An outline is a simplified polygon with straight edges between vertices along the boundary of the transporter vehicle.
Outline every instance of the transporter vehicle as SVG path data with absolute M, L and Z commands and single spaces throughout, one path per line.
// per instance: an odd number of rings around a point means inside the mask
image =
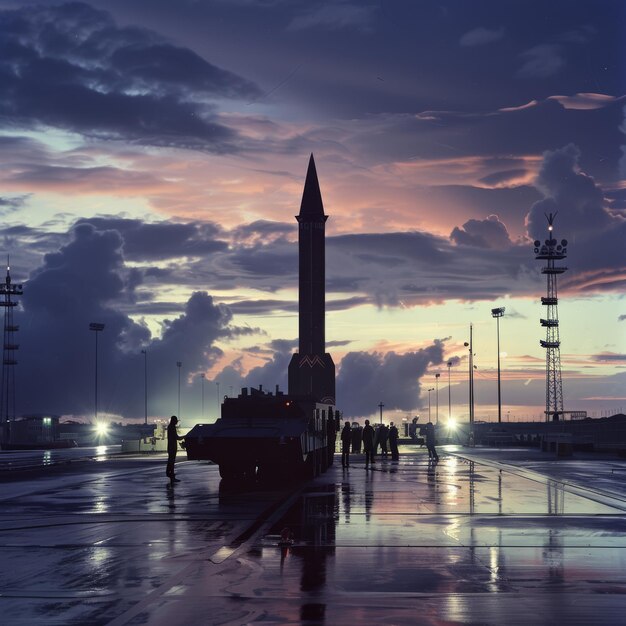
M 189 460 L 209 460 L 219 465 L 220 476 L 225 480 L 250 479 L 258 475 L 266 477 L 279 476 L 286 477 L 313 478 L 323 472 L 332 464 L 339 414 L 332 405 L 316 402 L 310 398 L 290 396 L 280 392 L 277 385 L 275 394 L 254 388 L 242 388 L 241 394 L 235 398 L 226 397 L 221 407 L 221 417 L 214 424 L 196 424 L 185 437 L 185 448 Z

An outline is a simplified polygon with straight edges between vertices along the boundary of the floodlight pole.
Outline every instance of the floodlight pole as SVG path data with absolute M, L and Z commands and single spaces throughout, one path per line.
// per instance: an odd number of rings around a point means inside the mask
M 469 348 L 469 438 L 470 446 L 474 446 L 474 387 L 473 380 L 474 376 L 473 355 L 473 325 L 470 323 L 470 333 L 469 342 L 465 342 L 464 346 Z
M 147 376 L 147 350 L 145 349 L 140 350 L 144 356 L 144 424 L 147 426 L 148 421 L 147 416 L 148 418 L 148 399 Z
M 200 374 L 201 378 L 201 408 L 202 418 L 204 418 L 204 385 L 206 376 L 205 372 Z
M 438 382 L 440 377 L 440 373 L 436 373 L 435 375 L 436 381 L 436 425 L 438 425 L 438 411 L 439 407 L 438 398 Z
M 495 308 L 491 310 L 492 317 L 496 318 L 497 326 L 497 364 L 498 370 L 498 423 L 501 423 L 501 378 L 500 355 L 499 323 L 499 319 L 503 316 L 505 311 L 505 307 L 501 307 L 499 308 Z
M 177 361 L 176 363 L 178 370 L 178 411 L 177 416 L 179 421 L 181 420 L 180 407 L 180 393 L 181 373 L 182 361 Z
M 448 372 L 448 388 L 449 394 L 448 392 L 449 398 L 449 413 L 448 417 L 450 423 L 451 417 L 451 387 L 450 376 L 452 363 L 450 360 L 447 364 Z
M 105 328 L 105 324 L 101 323 L 91 322 L 89 325 L 89 329 L 95 333 L 95 400 L 94 417 L 96 423 L 98 420 L 98 334 Z
M 219 388 L 220 384 L 219 381 L 216 381 L 217 393 L 217 418 L 220 418 L 220 406 L 221 408 L 220 397 Z
M 428 408 L 428 414 L 429 422 L 431 422 L 431 392 L 435 389 L 433 388 L 429 388 L 428 391 L 428 403 L 429 401 Z

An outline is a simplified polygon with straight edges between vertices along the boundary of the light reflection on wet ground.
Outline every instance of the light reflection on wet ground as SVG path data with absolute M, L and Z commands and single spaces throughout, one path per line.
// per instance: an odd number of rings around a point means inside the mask
M 570 488 L 561 482 L 563 467 L 544 459 L 544 472 L 528 476 L 499 464 L 508 457 L 486 454 L 489 463 L 481 462 L 481 450 L 471 450 L 472 461 L 441 451 L 441 462 L 430 465 L 423 449 L 402 448 L 400 462 L 379 460 L 374 471 L 366 471 L 358 456 L 347 471 L 337 466 L 305 487 L 300 496 L 286 501 L 289 491 L 266 485 L 234 486 L 220 484 L 216 466 L 187 463 L 178 466 L 182 482 L 174 490 L 166 488 L 160 461 L 104 462 L 90 475 L 59 476 L 38 490 L 36 481 L 10 485 L 8 493 L 21 496 L 1 498 L 0 549 L 0 608 L 16 624 L 243 624 L 247 623 L 355 625 L 376 622 L 392 624 L 620 624 L 626 607 L 626 500 L 620 496 L 595 498 L 593 492 Z M 579 477 L 606 471 L 602 460 L 576 466 Z M 294 539 L 290 546 L 278 545 L 283 530 Z

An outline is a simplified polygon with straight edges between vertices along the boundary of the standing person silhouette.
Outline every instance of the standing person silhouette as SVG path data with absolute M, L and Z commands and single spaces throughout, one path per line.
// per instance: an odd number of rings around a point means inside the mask
M 363 447 L 365 454 L 365 468 L 367 469 L 371 462 L 372 466 L 375 463 L 374 458 L 374 431 L 370 423 L 366 418 L 362 434 L 363 438 Z
M 397 428 L 392 421 L 389 428 L 389 434 L 388 436 L 390 449 L 392 457 L 392 460 L 399 460 L 398 441 L 399 433 Z
M 435 448 L 435 432 L 433 424 L 431 422 L 427 422 L 425 429 L 425 433 L 426 445 L 429 455 L 429 459 L 436 461 L 440 460 Z
M 177 434 L 177 428 L 178 418 L 174 414 L 170 419 L 170 422 L 167 428 L 167 444 L 168 460 L 166 470 L 166 474 L 170 479 L 170 486 L 173 486 L 175 482 L 180 482 L 180 480 L 175 477 L 175 463 L 178 447 L 178 441 L 184 439 L 184 437 Z
M 352 437 L 351 425 L 349 421 L 346 421 L 344 425 L 343 429 L 341 433 L 342 455 L 342 467 L 349 467 L 349 458 L 350 448 Z

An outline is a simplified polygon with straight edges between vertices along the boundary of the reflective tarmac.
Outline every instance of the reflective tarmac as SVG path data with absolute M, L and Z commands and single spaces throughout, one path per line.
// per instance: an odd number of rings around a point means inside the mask
M 323 476 L 301 487 L 264 485 L 232 486 L 221 485 L 216 466 L 188 462 L 177 465 L 181 482 L 172 490 L 165 484 L 164 459 L 114 459 L 40 480 L 3 482 L 0 500 L 0 608 L 11 624 L 370 624 L 621 624 L 626 606 L 626 498 L 621 495 L 624 461 L 574 460 L 567 473 L 561 461 L 543 459 L 530 470 L 515 451 L 485 451 L 455 447 L 440 448 L 441 462 L 431 465 L 423 448 L 402 447 L 400 461 L 378 460 L 374 470 L 365 470 L 361 456 L 354 457 L 348 470 L 337 463 Z M 593 475 L 603 475 L 602 490 L 593 490 Z M 292 538 L 289 545 L 280 545 L 281 533 Z

